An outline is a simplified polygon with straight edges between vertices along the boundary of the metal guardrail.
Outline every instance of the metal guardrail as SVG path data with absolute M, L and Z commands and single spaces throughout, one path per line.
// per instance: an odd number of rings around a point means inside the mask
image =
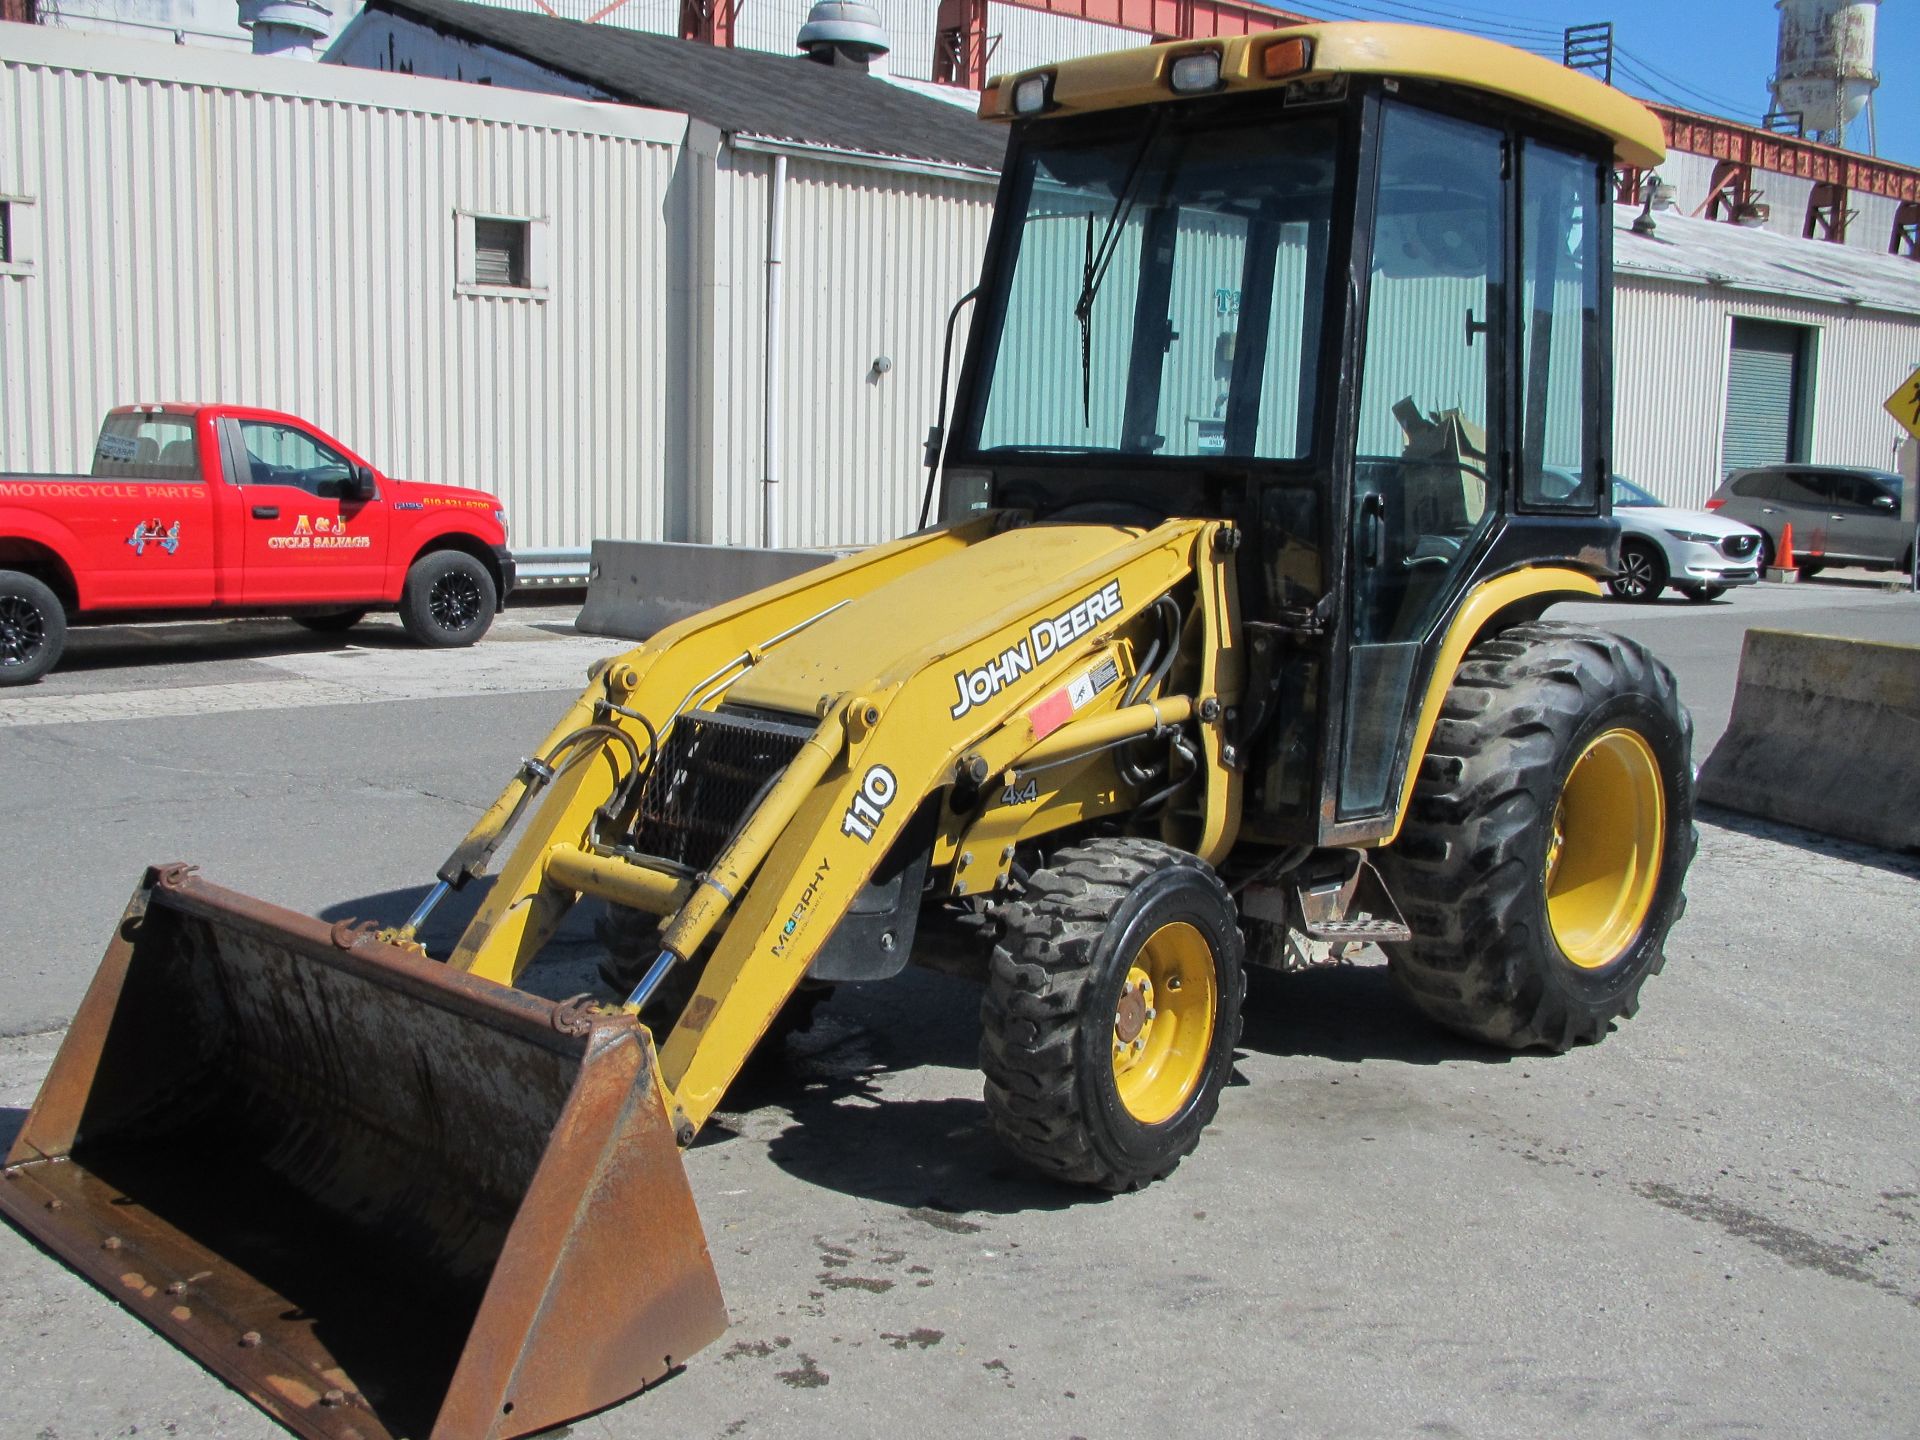
M 570 548 L 514 550 L 513 557 L 517 568 L 516 591 L 537 588 L 581 588 L 588 584 L 590 572 L 590 551 L 588 547 Z

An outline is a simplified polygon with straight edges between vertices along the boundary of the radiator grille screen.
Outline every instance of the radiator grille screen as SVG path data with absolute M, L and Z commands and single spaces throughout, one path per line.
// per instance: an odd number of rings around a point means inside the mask
M 672 728 L 643 787 L 632 843 L 635 850 L 696 871 L 706 871 L 771 780 L 788 766 L 815 727 L 720 711 L 700 711 L 683 716 Z

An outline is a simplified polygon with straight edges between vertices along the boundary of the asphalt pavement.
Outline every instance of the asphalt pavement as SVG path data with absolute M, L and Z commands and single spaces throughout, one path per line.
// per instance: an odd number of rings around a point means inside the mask
M 1452 1041 L 1400 1006 L 1377 960 L 1257 984 L 1233 1085 L 1200 1149 L 1168 1180 L 1130 1197 L 1094 1198 L 1032 1179 L 993 1144 L 979 1094 L 977 993 L 968 983 L 915 970 L 882 985 L 841 987 L 809 1030 L 741 1085 L 685 1160 L 733 1319 L 729 1334 L 652 1393 L 571 1426 L 574 1436 L 1220 1436 L 1913 1436 L 1920 1405 L 1920 989 L 1912 978 L 1920 860 L 1717 813 L 1705 817 L 1686 915 L 1638 1014 L 1599 1044 L 1565 1056 L 1511 1056 Z M 72 662 L 40 687 L 0 695 L 0 1140 L 18 1127 L 130 889 L 147 862 L 188 859 L 215 881 L 325 917 L 402 918 L 447 852 L 613 642 L 571 634 L 569 607 L 515 609 L 474 652 L 421 653 L 377 623 L 340 640 L 265 621 L 79 633 Z M 0 1437 L 204 1436 L 256 1440 L 285 1433 L 234 1392 L 11 1230 L 0 1226 Z M 1742 631 L 1751 624 L 1920 642 L 1920 600 L 1827 579 L 1737 593 L 1719 602 L 1565 607 L 1641 639 L 1674 666 L 1706 751 L 1725 724 Z M 530 984 L 558 995 L 586 983 L 593 953 L 577 923 Z M 644 1285 L 647 1257 L 621 1256 Z

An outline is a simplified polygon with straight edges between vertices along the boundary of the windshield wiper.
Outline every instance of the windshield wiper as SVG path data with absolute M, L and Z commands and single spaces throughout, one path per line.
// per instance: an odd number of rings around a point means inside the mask
M 1121 188 L 1109 213 L 1098 246 L 1094 240 L 1093 212 L 1088 211 L 1082 285 L 1073 311 L 1080 327 L 1083 388 L 1083 427 L 1090 428 L 1091 340 L 1092 309 L 1100 287 L 1117 251 L 1120 231 L 1136 202 L 1136 188 L 1145 159 L 1158 137 L 1163 126 L 1166 112 L 1163 108 L 1151 118 L 1136 148 Z

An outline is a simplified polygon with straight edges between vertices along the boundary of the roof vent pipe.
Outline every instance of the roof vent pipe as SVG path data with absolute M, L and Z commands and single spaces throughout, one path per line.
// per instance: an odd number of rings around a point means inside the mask
M 891 48 L 877 7 L 859 0 L 818 0 L 812 7 L 797 37 L 797 46 L 813 59 L 826 64 L 850 64 L 864 71 L 873 60 L 889 53 Z
M 252 32 L 252 53 L 317 61 L 335 26 L 332 8 L 320 0 L 239 0 L 238 17 L 241 27 Z

